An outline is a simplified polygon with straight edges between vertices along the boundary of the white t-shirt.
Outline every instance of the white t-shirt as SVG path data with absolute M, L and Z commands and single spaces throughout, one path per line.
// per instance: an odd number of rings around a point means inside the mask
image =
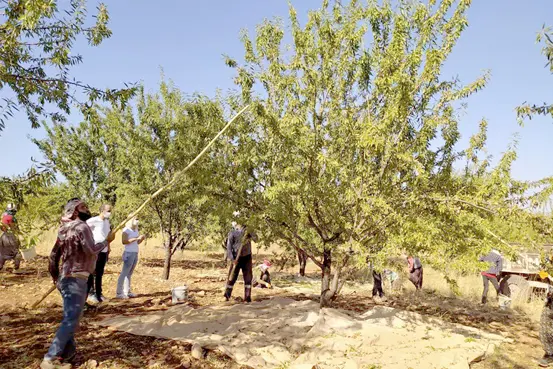
M 139 253 L 139 246 L 137 241 L 134 241 L 134 242 L 124 245 L 125 247 L 125 252 Z M 139 237 L 139 232 L 138 230 L 134 230 L 130 228 L 126 228 L 122 231 L 128 236 L 128 239 L 136 238 Z
M 95 244 L 106 241 L 108 235 L 110 231 L 110 224 L 108 219 L 102 219 L 98 216 L 88 219 L 87 223 L 93 234 Z M 109 251 L 107 245 L 101 252 L 105 253 Z

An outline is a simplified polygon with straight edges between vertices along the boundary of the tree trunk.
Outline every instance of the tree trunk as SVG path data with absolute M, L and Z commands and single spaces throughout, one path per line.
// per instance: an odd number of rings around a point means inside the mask
M 163 272 L 163 278 L 164 280 L 168 280 L 170 275 L 171 262 L 172 254 L 172 246 L 168 241 L 165 245 L 165 256 Z
M 331 280 L 331 275 L 332 255 L 331 250 L 325 249 L 323 253 L 322 281 L 321 289 L 320 306 L 321 308 L 330 306 L 333 293 L 331 292 L 331 288 L 330 284 Z
M 308 257 L 306 253 L 303 250 L 299 249 L 298 248 L 297 253 L 299 264 L 299 273 L 301 277 L 305 276 L 305 273 L 306 265 Z

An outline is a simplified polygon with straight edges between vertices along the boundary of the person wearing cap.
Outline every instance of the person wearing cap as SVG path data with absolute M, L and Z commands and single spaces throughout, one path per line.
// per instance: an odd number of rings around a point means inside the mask
M 490 281 L 496 291 L 497 295 L 500 295 L 499 279 L 502 269 L 503 263 L 503 259 L 501 255 L 497 250 L 493 249 L 491 252 L 486 255 L 479 258 L 479 261 L 488 263 L 489 267 L 486 271 L 482 271 L 481 273 L 483 280 L 483 291 L 481 303 L 486 305 L 487 301 L 487 297 Z
M 252 266 L 252 258 L 251 241 L 257 241 L 257 235 L 246 230 L 246 226 L 237 224 L 236 228 L 229 233 L 227 241 L 227 258 L 232 261 L 233 265 L 232 274 L 229 279 L 225 291 L 224 296 L 227 301 L 230 300 L 235 282 L 237 281 L 240 270 L 242 270 L 245 288 L 245 293 L 244 298 L 245 302 L 251 302 L 251 293 L 253 273 Z
M 100 212 L 98 216 L 88 219 L 86 223 L 92 231 L 95 243 L 103 243 L 107 241 L 106 247 L 102 249 L 97 259 L 94 273 L 89 276 L 88 283 L 88 301 L 93 304 L 97 304 L 104 301 L 102 281 L 109 254 L 109 243 L 113 241 L 115 236 L 111 231 L 111 226 L 109 220 L 111 216 L 112 208 L 111 204 L 104 204 L 99 208 Z
M 86 203 L 77 198 L 73 198 L 66 204 L 55 244 L 49 257 L 49 271 L 55 284 L 61 293 L 63 304 L 63 317 L 60 325 L 40 367 L 42 369 L 71 368 L 71 363 L 76 353 L 76 346 L 74 335 L 80 320 L 87 296 L 87 285 L 88 277 L 94 272 L 97 256 L 106 245 L 107 241 L 95 244 L 92 232 L 86 222 L 91 217 L 90 212 Z
M 260 272 L 259 282 L 254 276 L 252 284 L 253 287 L 266 288 L 272 288 L 270 276 L 269 269 L 272 265 L 269 260 L 264 260 L 264 262 L 257 267 Z
M 20 242 L 17 234 L 18 232 L 16 216 L 17 211 L 14 204 L 11 203 L 7 205 L 6 211 L 2 214 L 0 226 L 1 235 L 0 236 L 0 270 L 2 270 L 6 261 L 13 260 L 15 270 L 19 269 L 21 261 L 21 256 L 19 251 L 20 247 Z

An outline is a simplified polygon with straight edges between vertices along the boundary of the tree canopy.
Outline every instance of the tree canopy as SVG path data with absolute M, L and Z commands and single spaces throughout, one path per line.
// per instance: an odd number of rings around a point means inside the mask
M 290 6 L 288 29 L 277 19 L 259 25 L 253 38 L 244 33 L 245 65 L 227 57 L 227 65 L 236 69 L 241 101 L 257 104 L 249 126 L 241 128 L 229 141 L 225 178 L 240 178 L 226 188 L 229 197 L 233 196 L 263 219 L 270 233 L 302 249 L 323 272 L 321 305 L 328 304 L 340 289 L 340 272 L 348 265 L 366 263 L 367 257 L 382 266 L 388 257 L 405 253 L 424 256 L 425 261 L 442 270 L 465 270 L 475 266 L 478 255 L 495 246 L 511 253 L 510 238 L 526 221 L 524 209 L 526 185 L 510 178 L 510 167 L 516 156 L 515 147 L 509 147 L 495 168 L 484 154 L 487 124 L 483 120 L 466 150 L 459 149 L 459 103 L 486 86 L 487 74 L 466 86 L 457 79 L 442 79 L 441 68 L 467 24 L 466 13 L 471 1 L 414 2 L 400 1 L 396 9 L 389 3 L 351 1 L 347 5 L 325 0 L 321 8 L 310 12 L 306 24 L 300 25 L 295 9 Z M 284 45 L 286 30 L 290 29 L 291 46 Z M 499 219 L 506 226 L 495 229 L 493 223 Z M 522 241 L 532 241 L 521 234 Z
M 48 138 L 34 141 L 47 158 L 54 164 L 56 172 L 64 176 L 68 184 L 92 202 L 108 202 L 115 205 L 116 222 L 122 220 L 151 194 L 167 183 L 192 160 L 224 125 L 223 112 L 220 104 L 199 95 L 185 97 L 180 91 L 163 81 L 157 93 L 149 94 L 140 89 L 136 101 L 136 110 L 129 107 L 125 110 L 97 107 L 90 119 L 74 127 L 67 127 L 57 124 L 47 128 Z M 141 230 L 151 234 L 161 232 L 166 252 L 164 278 L 169 278 L 170 262 L 173 254 L 204 233 L 208 219 L 212 220 L 225 211 L 213 197 L 206 196 L 204 188 L 210 180 L 211 165 L 205 164 L 205 160 L 194 167 L 172 188 L 155 199 L 141 216 Z
M 116 104 L 125 104 L 135 91 L 134 86 L 127 86 L 122 89 L 101 89 L 79 81 L 71 77 L 71 69 L 84 61 L 81 54 L 73 54 L 75 41 L 81 37 L 85 37 L 90 46 L 97 46 L 112 35 L 108 26 L 109 16 L 106 6 L 101 3 L 95 16 L 95 24 L 87 26 L 89 19 L 85 0 L 72 0 L 66 5 L 54 0 L 37 0 L 33 1 L 19 0 L 0 0 L 0 9 L 3 21 L 0 28 L 0 90 L 4 93 L 0 104 L 0 132 L 5 126 L 6 121 L 20 108 L 24 110 L 33 128 L 38 128 L 41 118 L 48 117 L 55 122 L 64 122 L 73 105 L 77 105 L 85 115 L 94 102 L 104 101 Z M 87 96 L 83 101 L 82 96 Z

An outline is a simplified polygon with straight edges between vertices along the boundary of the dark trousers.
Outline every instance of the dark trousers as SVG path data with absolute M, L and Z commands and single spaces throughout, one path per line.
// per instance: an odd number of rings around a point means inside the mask
M 372 272 L 373 282 L 373 286 L 372 295 L 373 297 L 377 295 L 378 295 L 382 298 L 384 294 L 382 286 L 382 278 L 381 273 L 377 273 L 377 272 L 373 270 Z
M 482 275 L 483 281 L 483 288 L 484 286 L 482 297 L 482 303 L 486 303 L 487 301 L 487 296 L 489 288 L 489 282 L 491 282 L 496 291 L 497 294 L 499 294 L 499 285 L 498 281 L 496 277 L 491 277 L 484 275 Z
M 410 272 L 410 275 L 409 280 L 413 283 L 417 290 L 418 290 L 422 289 L 423 281 L 423 269 L 421 268 L 417 268 Z
M 253 272 L 252 269 L 252 254 L 244 256 L 238 258 L 237 265 L 234 266 L 233 272 L 228 281 L 226 288 L 225 295 L 224 295 L 226 299 L 230 299 L 235 282 L 237 281 L 240 270 L 242 270 L 244 280 L 245 290 L 245 298 L 244 298 L 246 302 L 251 302 L 251 293 Z
M 103 292 L 102 287 L 102 279 L 104 274 L 105 266 L 107 262 L 107 253 L 102 252 L 98 254 L 96 265 L 95 273 L 90 275 L 88 279 L 88 294 L 94 294 L 100 301 Z
M 6 261 L 11 260 L 13 260 L 14 264 L 14 269 L 17 270 L 19 269 L 21 261 L 21 257 L 18 253 L 15 257 L 7 257 L 0 254 L 0 270 L 2 270 L 4 266 Z

